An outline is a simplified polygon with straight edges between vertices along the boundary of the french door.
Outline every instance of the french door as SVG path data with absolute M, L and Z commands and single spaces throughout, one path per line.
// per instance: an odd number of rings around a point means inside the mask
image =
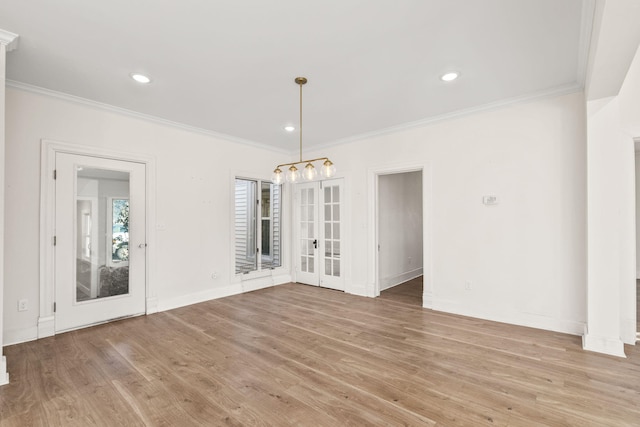
M 343 179 L 322 181 L 296 185 L 295 200 L 296 241 L 295 250 L 296 282 L 339 290 L 344 290 L 342 249 L 343 236 L 341 224 L 343 191 Z
M 146 243 L 145 204 L 145 164 L 58 152 L 55 156 L 56 170 L 55 193 L 55 331 L 60 332 L 145 312 Z

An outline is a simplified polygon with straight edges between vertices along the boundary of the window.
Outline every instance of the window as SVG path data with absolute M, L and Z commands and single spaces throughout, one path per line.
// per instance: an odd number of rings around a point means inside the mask
M 235 178 L 235 271 L 237 275 L 254 271 L 277 268 L 281 265 L 281 186 L 261 181 Z

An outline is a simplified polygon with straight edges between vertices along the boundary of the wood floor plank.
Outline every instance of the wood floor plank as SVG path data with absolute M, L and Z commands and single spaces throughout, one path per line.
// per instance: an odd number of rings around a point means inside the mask
M 472 426 L 640 426 L 640 348 L 627 346 L 625 359 L 582 351 L 579 337 L 436 312 L 421 307 L 422 280 L 416 279 L 384 292 L 380 299 L 370 299 L 303 285 L 289 284 L 59 335 L 55 337 L 5 348 L 12 383 L 0 388 L 0 426 L 143 426 L 288 426 L 385 425 Z

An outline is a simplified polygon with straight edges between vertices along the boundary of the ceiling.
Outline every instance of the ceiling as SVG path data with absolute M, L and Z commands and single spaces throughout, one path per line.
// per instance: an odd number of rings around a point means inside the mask
M 285 124 L 298 125 L 299 90 L 293 78 L 306 75 L 310 82 L 304 86 L 304 148 L 333 144 L 509 102 L 555 93 L 567 93 L 582 89 L 593 14 L 593 0 L 327 0 L 321 1 L 287 0 L 270 1 L 258 0 L 114 0 L 101 2 L 81 0 L 1 0 L 0 5 L 0 28 L 20 35 L 18 47 L 7 55 L 7 76 L 9 85 L 56 92 L 82 98 L 221 136 L 292 152 L 297 149 L 298 134 L 284 131 Z M 147 74 L 153 81 L 145 86 L 130 79 L 132 71 Z M 454 69 L 461 74 L 455 82 L 444 83 L 439 76 Z

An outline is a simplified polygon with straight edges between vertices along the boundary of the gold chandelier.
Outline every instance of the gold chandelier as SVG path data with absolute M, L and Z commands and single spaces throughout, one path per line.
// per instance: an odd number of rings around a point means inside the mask
M 294 82 L 299 85 L 300 91 L 300 99 L 299 148 L 300 156 L 299 161 L 281 164 L 278 164 L 272 175 L 272 182 L 275 184 L 281 184 L 285 181 L 291 183 L 296 183 L 302 181 L 311 181 L 317 178 L 318 173 L 313 163 L 315 162 L 324 161 L 320 169 L 320 175 L 324 178 L 330 178 L 334 176 L 336 172 L 335 167 L 328 157 L 323 157 L 307 160 L 302 160 L 302 86 L 307 83 L 306 77 L 297 77 Z M 306 164 L 301 174 L 295 165 Z M 288 166 L 286 173 L 283 173 L 282 168 Z

